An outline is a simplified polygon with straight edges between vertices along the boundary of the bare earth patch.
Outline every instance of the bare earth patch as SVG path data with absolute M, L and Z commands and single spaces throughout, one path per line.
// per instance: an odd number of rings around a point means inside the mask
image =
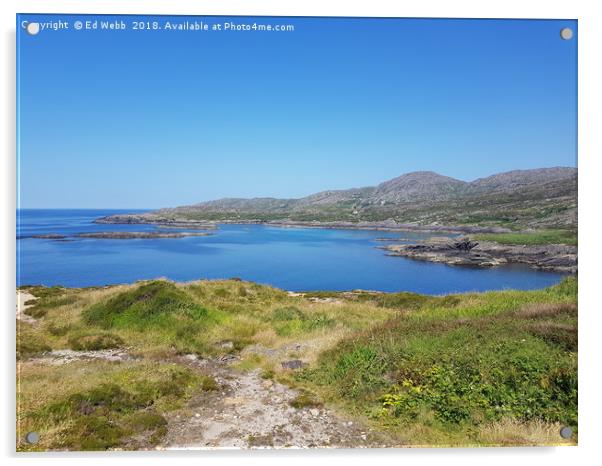
M 21 321 L 28 323 L 33 324 L 37 323 L 37 320 L 29 315 L 25 314 L 25 310 L 33 306 L 33 304 L 24 304 L 27 302 L 32 300 L 36 300 L 37 298 L 31 294 L 23 291 L 17 291 L 16 308 L 16 318 Z
M 341 417 L 329 409 L 317 406 L 294 408 L 290 403 L 299 395 L 298 391 L 269 379 L 265 380 L 260 377 L 260 371 L 239 372 L 226 365 L 198 361 L 193 363 L 209 371 L 220 386 L 219 390 L 199 392 L 189 403 L 186 409 L 173 413 L 168 419 L 168 432 L 162 449 L 288 448 L 308 448 L 329 447 L 333 448 L 381 446 L 375 433 L 350 420 Z
M 32 358 L 27 362 L 35 364 L 60 365 L 68 364 L 75 361 L 84 360 L 93 360 L 122 361 L 134 359 L 133 357 L 124 351 L 119 349 L 112 349 L 88 351 L 78 351 L 67 349 L 56 350 L 45 353 L 35 358 Z

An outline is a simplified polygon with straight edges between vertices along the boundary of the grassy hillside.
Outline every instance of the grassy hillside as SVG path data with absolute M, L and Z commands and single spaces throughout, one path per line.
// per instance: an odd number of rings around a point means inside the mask
M 568 280 L 560 285 L 543 291 L 529 292 L 510 291 L 461 296 L 459 302 L 451 306 L 426 302 L 414 310 L 406 311 L 383 324 L 345 339 L 334 348 L 321 355 L 316 366 L 299 375 L 299 380 L 316 387 L 326 399 L 367 415 L 378 425 L 388 429 L 401 440 L 419 444 L 447 443 L 528 443 L 528 432 L 536 428 L 577 424 L 577 314 L 575 280 Z
M 403 175 L 371 189 L 326 192 L 293 202 L 273 200 L 267 204 L 250 200 L 226 203 L 218 201 L 163 211 L 166 215 L 175 214 L 190 218 L 206 220 L 249 220 L 258 219 L 263 221 L 288 219 L 296 221 L 383 221 L 392 219 L 400 223 L 494 226 L 514 229 L 533 228 L 565 228 L 576 224 L 576 170 L 566 169 L 544 169 L 509 172 L 468 183 L 428 172 L 419 172 Z
M 312 222 L 378 222 L 391 221 L 421 225 L 468 225 L 486 227 L 504 227 L 512 230 L 535 229 L 575 229 L 577 221 L 577 168 L 555 167 L 529 170 L 515 170 L 467 182 L 424 171 L 405 174 L 372 187 L 325 191 L 297 199 L 257 198 L 224 198 L 181 207 L 161 209 L 150 214 L 116 215 L 100 219 L 99 223 L 153 223 L 159 219 L 165 221 L 200 221 L 260 222 L 279 221 Z
M 488 241 L 493 241 L 501 244 L 514 245 L 537 245 L 556 244 L 577 245 L 577 234 L 576 230 L 562 230 L 564 229 L 548 230 L 538 230 L 540 231 L 526 232 L 503 233 L 497 234 L 483 234 L 475 235 L 474 239 Z
M 18 439 L 31 429 L 41 433 L 41 442 L 34 446 L 19 442 L 18 449 L 68 449 L 149 448 L 161 444 L 167 429 L 166 418 L 170 412 L 185 410 L 190 397 L 220 389 L 209 366 L 204 369 L 186 364 L 182 355 L 193 353 L 214 362 L 227 355 L 236 356 L 232 367 L 238 371 L 260 369 L 263 377 L 304 389 L 296 404 L 324 403 L 358 418 L 390 439 L 390 444 L 560 444 L 558 432 L 561 425 L 577 426 L 577 339 L 576 280 L 571 278 L 550 289 L 527 292 L 512 291 L 431 297 L 411 293 L 323 292 L 296 295 L 266 286 L 234 280 L 178 284 L 166 281 L 141 282 L 133 285 L 82 289 L 29 287 L 24 289 L 38 298 L 26 312 L 37 320 L 33 323 L 18 322 Z M 48 350 L 115 351 L 128 356 L 118 360 L 76 358 L 55 364 L 50 363 Z M 283 370 L 282 359 L 302 359 L 308 366 L 298 371 Z

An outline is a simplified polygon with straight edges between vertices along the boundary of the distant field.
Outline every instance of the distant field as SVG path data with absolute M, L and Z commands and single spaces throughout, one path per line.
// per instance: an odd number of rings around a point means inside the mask
M 550 229 L 525 233 L 482 234 L 473 236 L 475 240 L 494 241 L 501 244 L 516 245 L 538 245 L 555 244 L 578 245 L 577 232 L 573 230 Z

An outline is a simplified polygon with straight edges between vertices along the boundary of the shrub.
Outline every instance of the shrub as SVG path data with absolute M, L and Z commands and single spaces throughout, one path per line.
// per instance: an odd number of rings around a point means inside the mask
M 312 393 L 305 390 L 302 390 L 294 399 L 289 402 L 290 406 L 299 409 L 307 407 L 313 408 L 316 407 L 322 407 L 323 403 L 318 399 L 316 395 Z
M 103 333 L 101 334 L 90 334 L 71 337 L 68 341 L 69 347 L 74 350 L 81 351 L 92 351 L 117 348 L 122 346 L 125 342 L 119 336 L 107 333 Z
M 102 451 L 117 446 L 121 443 L 124 432 L 115 422 L 105 416 L 83 416 L 77 418 L 71 427 L 67 428 L 63 435 L 63 440 L 58 444 L 62 448 L 67 448 L 72 450 L 85 451 Z
M 167 431 L 167 422 L 158 410 L 176 409 L 186 398 L 192 388 L 197 386 L 199 379 L 191 370 L 179 367 L 170 367 L 166 370 L 160 369 L 150 377 L 145 373 L 143 378 L 127 380 L 127 389 L 118 383 L 110 382 L 100 384 L 85 391 L 74 393 L 44 406 L 36 411 L 26 414 L 35 425 L 48 426 L 52 429 L 58 429 L 59 433 L 50 448 L 64 448 L 76 450 L 104 450 L 117 447 L 129 447 L 131 443 L 145 445 L 145 441 L 152 445 L 158 443 Z
M 46 328 L 48 332 L 49 333 L 54 336 L 63 336 L 65 335 L 71 330 L 72 326 L 68 324 L 66 325 L 59 325 L 54 323 L 50 323 Z
M 124 429 L 127 434 L 131 435 L 133 434 L 150 433 L 149 438 L 149 443 L 153 445 L 157 444 L 165 435 L 167 432 L 167 421 L 163 416 L 154 412 L 146 411 L 140 411 L 128 416 L 124 421 Z
M 424 303 L 413 312 L 401 315 L 369 331 L 351 336 L 320 356 L 316 368 L 305 370 L 296 376 L 299 380 L 326 387 L 347 403 L 362 410 L 379 414 L 402 424 L 422 422 L 418 419 L 433 419 L 443 432 L 512 417 L 520 422 L 539 421 L 577 425 L 577 367 L 576 363 L 577 335 L 576 279 L 570 278 L 553 287 L 535 292 L 494 292 L 470 296 L 469 301 L 458 295 L 463 305 L 453 304 L 454 310 L 449 309 L 445 297 L 426 300 L 410 298 L 410 302 Z M 407 301 L 408 297 L 397 293 L 396 304 Z
M 32 302 L 33 306 L 26 309 L 24 313 L 34 318 L 41 318 L 47 315 L 48 311 L 58 307 L 75 303 L 78 300 L 76 295 L 71 295 L 61 296 L 65 292 L 63 288 L 57 287 L 55 291 L 46 293 L 39 291 L 36 292 L 42 295 L 36 300 L 29 300 L 28 303 Z
M 28 358 L 43 353 L 51 351 L 51 348 L 46 343 L 35 336 L 27 332 L 18 332 L 16 344 L 16 356 L 18 360 Z
M 216 391 L 220 389 L 220 387 L 216 380 L 212 377 L 208 376 L 201 376 L 200 381 L 200 385 L 202 390 L 205 391 Z
M 180 289 L 170 282 L 164 281 L 153 281 L 142 285 L 134 289 L 123 292 L 104 302 L 93 305 L 83 311 L 82 315 L 86 323 L 101 326 L 105 328 L 119 327 L 124 328 L 131 327 L 141 329 L 149 327 L 172 327 L 176 318 L 184 318 L 192 320 L 201 320 L 207 316 L 207 310 L 197 303 L 184 291 Z

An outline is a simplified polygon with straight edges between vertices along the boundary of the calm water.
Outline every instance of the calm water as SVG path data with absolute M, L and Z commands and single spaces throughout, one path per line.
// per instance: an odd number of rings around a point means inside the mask
M 257 225 L 222 225 L 212 236 L 175 239 L 121 240 L 93 239 L 77 239 L 65 241 L 25 238 L 37 234 L 68 234 L 96 231 L 150 231 L 156 228 L 149 225 L 98 225 L 91 222 L 96 218 L 119 212 L 115 210 L 28 210 L 19 210 L 17 240 L 18 285 L 30 284 L 61 285 L 73 287 L 133 282 L 137 280 L 164 277 L 179 281 L 238 277 L 290 290 L 337 290 L 366 289 L 386 291 L 411 291 L 430 294 L 511 288 L 522 289 L 542 288 L 556 283 L 562 278 L 561 274 L 537 271 L 523 266 L 508 266 L 488 269 L 454 267 L 389 256 L 375 246 L 385 244 L 374 239 L 403 237 L 412 242 L 424 238 L 429 234 L 298 228 L 282 228 Z

